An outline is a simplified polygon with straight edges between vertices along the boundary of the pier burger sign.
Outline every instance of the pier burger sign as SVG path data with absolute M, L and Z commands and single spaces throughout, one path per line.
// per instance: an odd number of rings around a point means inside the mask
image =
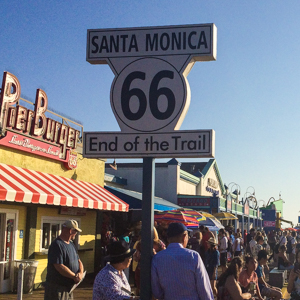
M 0 97 L 0 145 L 2 145 L 49 158 L 60 161 L 69 169 L 73 169 L 77 167 L 77 154 L 76 149 L 78 140 L 80 135 L 80 131 L 45 116 L 48 105 L 48 99 L 46 94 L 42 89 L 37 89 L 34 110 L 31 110 L 18 104 L 21 94 L 21 87 L 19 81 L 16 76 L 8 72 L 4 72 Z
M 87 61 L 93 64 L 109 64 L 115 75 L 111 88 L 110 101 L 113 112 L 122 132 L 84 132 L 84 157 L 118 158 L 141 157 L 149 156 L 158 158 L 163 157 L 214 157 L 214 130 L 179 130 L 190 104 L 190 88 L 186 77 L 196 61 L 208 61 L 216 59 L 216 26 L 212 24 L 193 25 L 153 27 L 110 29 L 88 30 L 87 35 Z

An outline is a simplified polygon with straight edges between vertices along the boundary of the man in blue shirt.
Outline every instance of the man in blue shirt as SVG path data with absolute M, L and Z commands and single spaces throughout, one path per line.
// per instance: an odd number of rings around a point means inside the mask
M 151 274 L 152 280 L 152 293 L 156 299 L 173 300 L 212 300 L 214 299 L 208 275 L 204 265 L 200 256 L 197 252 L 186 248 L 188 241 L 188 235 L 187 228 L 181 223 L 171 223 L 168 228 L 167 233 L 169 243 L 170 243 L 166 250 L 161 251 L 153 257 L 152 264 L 152 270 Z
M 80 282 L 83 277 L 83 266 L 73 242 L 77 233 L 81 231 L 76 220 L 67 220 L 62 226 L 61 234 L 50 245 L 48 253 L 48 259 L 47 274 L 45 288 L 44 300 L 73 300 L 73 293 L 69 293 L 74 284 Z

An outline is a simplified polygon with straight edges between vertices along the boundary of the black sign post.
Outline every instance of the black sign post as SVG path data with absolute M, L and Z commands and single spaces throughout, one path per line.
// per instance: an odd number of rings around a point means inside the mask
M 143 172 L 142 205 L 142 228 L 141 243 L 142 247 L 141 256 L 141 293 L 140 295 L 142 300 L 152 300 L 151 283 L 151 261 L 153 254 L 153 237 L 154 215 L 154 199 L 155 171 L 155 162 L 154 158 L 143 158 Z
M 141 300 L 152 300 L 151 285 L 151 261 L 153 254 L 154 193 L 154 182 L 155 158 L 214 157 L 214 130 L 179 131 L 181 125 L 189 107 L 191 95 L 187 76 L 196 61 L 207 61 L 216 60 L 217 48 L 217 27 L 213 24 L 195 24 L 193 25 L 108 29 L 92 29 L 87 31 L 87 61 L 92 64 L 109 64 L 115 76 L 111 89 L 110 100 L 112 110 L 120 127 L 121 132 L 84 132 L 83 156 L 87 158 L 143 158 L 142 236 L 141 241 L 142 250 L 141 259 Z

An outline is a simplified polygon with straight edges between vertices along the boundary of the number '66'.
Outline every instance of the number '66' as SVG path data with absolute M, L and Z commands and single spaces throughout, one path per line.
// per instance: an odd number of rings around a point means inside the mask
M 156 74 L 151 82 L 149 92 L 149 106 L 152 114 L 156 119 L 160 120 L 164 120 L 169 118 L 172 114 L 175 108 L 175 98 L 174 94 L 170 88 L 164 87 L 158 88 L 159 83 L 161 79 L 165 78 L 174 79 L 174 72 L 166 70 L 162 70 Z M 139 120 L 143 116 L 146 111 L 147 107 L 147 97 L 143 91 L 138 88 L 134 88 L 130 89 L 130 86 L 133 81 L 137 79 L 141 80 L 145 80 L 146 76 L 144 72 L 136 71 L 131 73 L 126 77 L 122 86 L 121 95 L 121 105 L 124 116 L 128 119 L 134 121 Z M 161 112 L 158 107 L 158 98 L 163 95 L 167 98 L 167 107 L 165 111 Z M 134 96 L 138 97 L 139 105 L 138 110 L 134 113 L 130 108 L 130 99 Z

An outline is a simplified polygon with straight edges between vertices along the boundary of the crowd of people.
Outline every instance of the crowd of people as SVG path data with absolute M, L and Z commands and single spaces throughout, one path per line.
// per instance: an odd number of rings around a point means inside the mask
M 181 223 L 170 223 L 162 228 L 158 226 L 154 227 L 153 244 L 153 253 L 151 275 L 153 299 L 176 300 L 202 300 L 273 299 L 278 300 L 283 298 L 281 289 L 268 283 L 265 273 L 269 270 L 269 265 L 288 272 L 288 281 L 287 290 L 290 294 L 292 300 L 300 300 L 300 234 L 295 231 L 271 231 L 267 234 L 263 231 L 252 229 L 242 234 L 238 228 L 235 232 L 232 228 L 221 229 L 217 232 L 211 232 L 208 227 L 201 226 L 196 230 L 191 231 Z M 141 272 L 140 263 L 142 255 L 142 240 L 137 233 L 133 239 L 132 233 L 127 230 L 126 234 L 112 240 L 108 246 L 105 258 L 105 265 L 95 278 L 93 290 L 93 300 L 110 300 L 139 299 L 140 279 Z M 52 244 L 49 250 L 48 270 L 45 294 L 45 299 L 53 299 L 66 300 L 73 299 L 70 289 L 84 277 L 84 268 L 72 244 L 77 232 L 81 231 L 75 219 L 64 222 L 62 233 Z M 136 287 L 136 297 L 132 294 L 129 282 L 129 268 Z

